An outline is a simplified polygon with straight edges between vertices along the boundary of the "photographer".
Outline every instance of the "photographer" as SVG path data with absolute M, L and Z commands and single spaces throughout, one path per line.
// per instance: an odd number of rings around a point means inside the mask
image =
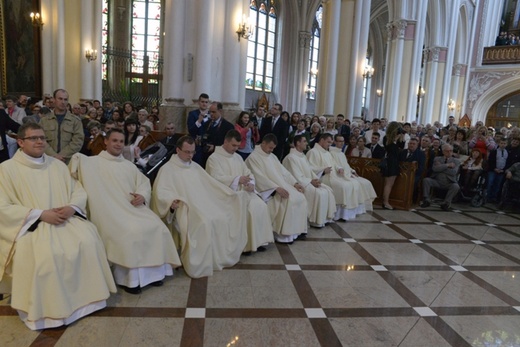
M 236 152 L 245 160 L 250 154 L 254 148 L 254 144 L 260 140 L 260 136 L 258 128 L 258 123 L 254 120 L 250 122 L 250 116 L 246 111 L 242 111 L 238 117 L 237 121 L 235 125 L 235 129 L 239 132 L 241 136 L 241 140 L 239 148 Z
M 209 108 L 210 120 L 208 123 L 202 138 L 202 161 L 201 166 L 204 167 L 208 157 L 214 152 L 216 146 L 220 146 L 223 144 L 224 140 L 226 134 L 229 130 L 234 129 L 233 125 L 222 117 L 222 113 L 223 105 L 219 102 L 212 102 Z
M 492 136 L 488 135 L 488 131 L 485 126 L 481 126 L 477 128 L 474 136 L 469 143 L 469 147 L 472 149 L 476 149 L 480 151 L 485 159 L 487 158 L 488 151 L 492 151 L 496 148 L 496 144 Z
M 380 168 L 384 177 L 383 203 L 382 206 L 385 209 L 393 210 L 393 207 L 389 203 L 390 194 L 396 178 L 399 174 L 399 152 L 404 146 L 404 141 L 403 139 L 405 132 L 399 123 L 394 121 L 389 124 L 387 130 L 386 135 L 383 140 L 386 152 L 386 157 L 382 160 L 386 160 L 386 166 Z

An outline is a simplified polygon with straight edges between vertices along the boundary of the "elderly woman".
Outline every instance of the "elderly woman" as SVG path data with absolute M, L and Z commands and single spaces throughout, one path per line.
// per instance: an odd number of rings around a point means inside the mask
M 151 129 L 153 129 L 153 123 L 148 120 L 148 113 L 146 109 L 140 109 L 138 112 L 138 119 L 141 127 L 142 126 L 146 125 Z
M 319 123 L 313 123 L 311 126 L 310 130 L 309 139 L 309 147 L 312 148 L 313 148 L 315 144 L 319 142 L 319 138 L 322 132 L 322 131 L 321 127 Z
M 484 126 L 479 126 L 474 134 L 473 138 L 469 141 L 469 147 L 472 149 L 478 149 L 481 153 L 486 160 L 488 152 L 496 148 L 496 145 L 494 141 L 493 136 L 488 135 L 488 129 Z

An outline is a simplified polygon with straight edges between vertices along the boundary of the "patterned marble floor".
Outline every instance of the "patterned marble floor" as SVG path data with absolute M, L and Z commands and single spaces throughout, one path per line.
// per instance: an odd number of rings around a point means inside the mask
M 10 307 L 8 297 L 0 302 L 0 346 L 299 346 L 520 346 L 520 214 L 495 210 L 491 207 L 473 208 L 468 205 L 454 205 L 455 211 L 445 212 L 436 207 L 406 211 L 392 211 L 377 209 L 352 221 L 332 224 L 322 229 L 310 229 L 308 239 L 289 245 L 270 245 L 267 251 L 242 258 L 240 263 L 209 278 L 191 280 L 180 270 L 160 288 L 146 288 L 141 295 L 135 296 L 120 291 L 110 298 L 109 307 L 67 327 L 37 332 L 28 331 Z

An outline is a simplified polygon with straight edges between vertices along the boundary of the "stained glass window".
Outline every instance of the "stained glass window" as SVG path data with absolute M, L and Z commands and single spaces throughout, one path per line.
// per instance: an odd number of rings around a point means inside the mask
M 312 32 L 312 36 L 310 44 L 309 60 L 308 75 L 308 81 L 307 92 L 308 98 L 314 100 L 316 97 L 317 75 L 318 73 L 319 51 L 323 9 L 321 4 L 316 12 L 315 19 L 313 25 Z
M 277 12 L 274 0 L 266 0 L 260 1 L 251 0 L 249 13 L 250 17 L 250 21 L 254 26 L 254 34 L 249 38 L 247 52 L 246 77 L 245 85 L 247 89 L 251 89 L 260 91 L 271 92 L 273 87 L 273 78 L 275 70 L 274 61 L 275 59 L 276 47 Z

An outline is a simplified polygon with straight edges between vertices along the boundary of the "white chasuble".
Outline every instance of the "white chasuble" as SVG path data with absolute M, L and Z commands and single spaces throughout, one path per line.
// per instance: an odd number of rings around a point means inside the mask
M 312 226 L 320 227 L 324 226 L 326 222 L 330 222 L 334 218 L 336 210 L 336 202 L 331 188 L 324 184 L 319 187 L 314 187 L 311 183 L 312 180 L 317 178 L 316 174 L 311 170 L 310 165 L 304 153 L 298 151 L 293 147 L 283 161 L 283 165 L 296 179 L 304 188 L 304 194 L 307 200 L 308 210 L 308 219 Z
M 97 227 L 106 247 L 108 260 L 116 267 L 122 267 L 126 269 L 141 269 L 134 275 L 121 276 L 121 271 L 114 269 L 115 278 L 117 283 L 129 287 L 144 286 L 163 279 L 167 275 L 172 275 L 172 267 L 179 267 L 181 263 L 170 231 L 160 218 L 150 208 L 151 188 L 149 179 L 140 172 L 134 164 L 121 156 L 116 157 L 103 150 L 98 156 L 87 157 L 81 154 L 74 154 L 69 165 L 71 174 L 81 182 L 87 192 L 88 199 L 87 206 L 89 217 Z M 134 206 L 130 203 L 134 197 L 130 194 L 139 194 L 145 198 L 145 204 L 138 206 Z
M 231 154 L 227 152 L 223 147 L 217 146 L 214 153 L 208 159 L 206 166 L 206 170 L 211 176 L 225 185 L 245 196 L 247 203 L 247 224 L 248 240 L 245 251 L 256 251 L 258 247 L 273 241 L 272 225 L 271 220 L 266 203 L 258 196 L 253 192 L 248 192 L 243 190 L 243 186 L 238 183 L 239 177 L 244 176 L 251 177 L 251 181 L 254 185 L 254 178 L 241 156 L 235 153 Z
M 277 234 L 289 236 L 294 239 L 300 234 L 307 232 L 307 202 L 305 196 L 293 186 L 298 182 L 283 166 L 274 154 L 268 154 L 263 151 L 260 146 L 257 146 L 245 162 L 255 177 L 257 190 L 261 192 L 269 191 L 281 187 L 289 192 L 289 198 L 283 199 L 279 194 L 275 194 L 267 202 L 273 225 L 273 229 Z
M 247 214 L 247 203 L 243 194 L 238 194 L 213 178 L 196 162 L 184 163 L 177 155 L 173 155 L 169 161 L 160 169 L 154 184 L 152 199 L 152 208 L 160 217 L 172 223 L 173 232 L 178 234 L 183 266 L 189 276 L 195 278 L 212 275 L 214 270 L 218 270 L 235 265 L 238 261 L 247 244 L 246 218 Z M 172 215 L 170 208 L 174 200 L 178 200 L 180 205 Z
M 11 306 L 18 311 L 25 324 L 32 329 L 50 328 L 71 323 L 81 317 L 106 306 L 105 300 L 116 290 L 101 238 L 93 224 L 75 215 L 60 225 L 53 225 L 40 221 L 35 230 L 31 232 L 27 230 L 40 216 L 44 210 L 72 205 L 77 211 L 84 211 L 87 196 L 80 184 L 72 179 L 65 164 L 44 154 L 42 162 L 38 163 L 19 150 L 12 159 L 4 162 L 0 166 L 0 278 L 12 277 L 12 287 Z
M 341 175 L 339 171 L 341 168 L 337 165 L 330 152 L 326 150 L 317 143 L 307 154 L 308 159 L 312 170 L 319 175 L 325 168 L 332 167 L 331 173 L 324 174 L 320 177 L 321 182 L 331 187 L 334 193 L 336 203 L 339 205 L 336 214 L 335 219 L 342 219 L 347 220 L 355 218 L 356 214 L 361 214 L 365 212 L 363 195 L 361 191 L 361 186 L 359 182 L 351 180 L 344 175 Z

